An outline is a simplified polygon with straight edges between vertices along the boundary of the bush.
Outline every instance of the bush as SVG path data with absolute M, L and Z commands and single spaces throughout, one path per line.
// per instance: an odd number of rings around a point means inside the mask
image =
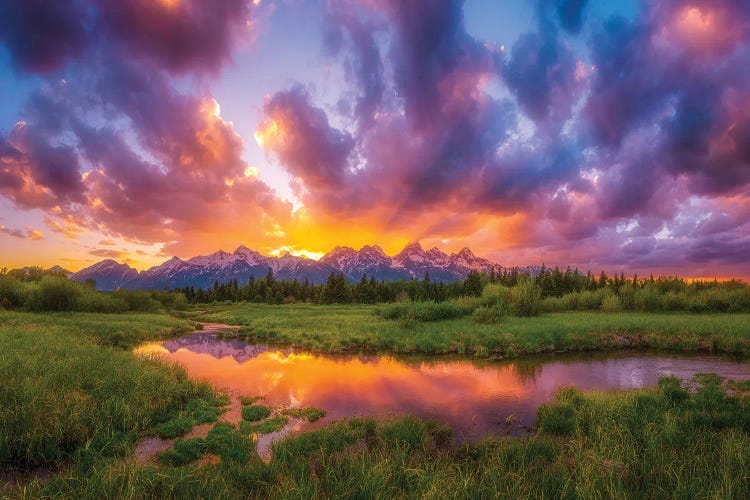
M 426 322 L 433 321 L 438 321 L 455 318 L 461 316 L 463 313 L 462 309 L 455 305 L 449 302 L 417 302 L 413 304 L 415 320 Z
M 408 303 L 396 303 L 394 304 L 390 304 L 376 308 L 374 311 L 375 314 L 385 319 L 393 320 L 398 319 L 405 315 L 411 305 Z
M 162 308 L 161 303 L 154 299 L 150 293 L 143 291 L 119 290 L 112 292 L 112 296 L 124 301 L 128 306 L 128 310 L 132 311 L 153 312 L 157 311 Z
M 644 288 L 636 290 L 635 301 L 636 309 L 647 312 L 652 312 L 661 310 L 662 306 L 662 301 L 659 292 L 655 288 L 649 287 L 644 287 Z
M 501 322 L 509 315 L 509 311 L 505 304 L 499 304 L 492 306 L 481 306 L 474 311 L 472 315 L 474 320 L 479 323 L 486 324 L 493 324 Z
M 664 309 L 670 311 L 684 311 L 689 309 L 691 302 L 686 293 L 670 291 L 665 294 L 662 298 L 662 304 Z
M 488 306 L 493 306 L 497 304 L 503 304 L 508 305 L 511 301 L 511 289 L 500 284 L 496 283 L 489 283 L 484 288 L 480 300 L 481 305 Z
M 0 278 L 0 307 L 7 309 L 22 307 L 25 305 L 29 298 L 30 291 L 28 285 L 21 281 L 8 276 L 2 275 Z
M 636 290 L 634 286 L 630 285 L 625 285 L 620 288 L 619 293 L 623 309 L 628 310 L 635 310 L 636 306 Z
M 32 290 L 28 304 L 28 308 L 35 311 L 73 311 L 75 308 L 82 293 L 81 286 L 77 283 L 63 278 L 44 276 Z
M 449 302 L 415 302 L 413 303 L 403 303 L 391 304 L 377 308 L 375 314 L 386 319 L 398 319 L 410 324 L 416 321 L 430 322 L 431 321 L 439 321 L 458 317 L 464 314 L 464 309 L 453 303 Z
M 538 286 L 532 280 L 526 280 L 513 287 L 510 294 L 511 300 L 511 307 L 514 314 L 518 316 L 536 316 L 540 313 L 541 305 L 541 292 Z
M 472 313 L 475 309 L 482 305 L 482 299 L 478 297 L 471 297 L 461 296 L 451 300 L 450 303 L 461 309 L 463 315 L 467 315 Z
M 622 309 L 622 304 L 620 298 L 614 294 L 610 294 L 603 299 L 601 306 L 601 310 L 604 312 L 611 313 L 620 312 Z

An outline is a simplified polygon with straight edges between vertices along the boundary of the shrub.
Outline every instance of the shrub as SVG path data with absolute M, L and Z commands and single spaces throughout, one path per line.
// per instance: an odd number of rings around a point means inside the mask
M 438 321 L 455 318 L 464 314 L 464 309 L 453 303 L 449 302 L 442 302 L 438 303 L 430 301 L 431 302 L 397 303 L 380 307 L 375 310 L 375 314 L 386 319 L 398 319 L 410 324 L 416 321 L 430 322 L 431 321 Z
M 150 293 L 143 291 L 117 290 L 111 294 L 128 304 L 128 310 L 134 311 L 151 312 L 155 312 L 162 308 L 161 303 L 154 299 Z
M 520 283 L 511 289 L 511 305 L 513 313 L 518 316 L 535 316 L 540 313 L 541 303 L 541 292 L 538 286 L 532 280 L 527 280 Z
M 604 312 L 611 313 L 620 312 L 622 309 L 622 304 L 620 298 L 614 294 L 610 294 L 603 299 L 601 306 L 601 310 Z
M 669 291 L 662 298 L 662 304 L 664 309 L 670 311 L 683 311 L 688 310 L 691 303 L 687 295 L 683 292 L 679 292 Z
M 455 305 L 449 302 L 417 302 L 413 304 L 415 320 L 427 322 L 432 321 L 438 321 L 455 318 L 461 316 L 463 313 L 462 309 Z
M 392 320 L 401 318 L 407 311 L 411 305 L 408 303 L 395 303 L 379 307 L 374 310 L 374 313 L 382 318 Z
M 636 309 L 648 312 L 659 311 L 662 307 L 662 301 L 659 292 L 655 288 L 649 287 L 645 287 L 636 291 L 635 298 Z
M 625 285 L 620 288 L 619 293 L 623 309 L 626 310 L 634 310 L 636 307 L 636 290 L 634 286 L 630 285 Z
M 480 299 L 480 303 L 485 306 L 493 306 L 497 304 L 509 304 L 511 300 L 511 289 L 498 283 L 488 283 L 484 288 Z
M 449 302 L 462 310 L 462 314 L 466 315 L 470 314 L 478 307 L 482 304 L 482 299 L 477 297 L 472 297 L 462 296 L 453 299 Z
M 473 312 L 472 316 L 476 322 L 484 324 L 493 324 L 501 322 L 509 315 L 509 311 L 505 304 L 498 304 L 491 306 L 482 306 L 478 308 Z
M 0 307 L 7 309 L 15 308 L 24 306 L 28 300 L 30 292 L 29 287 L 26 283 L 9 276 L 0 275 Z
M 82 294 L 81 285 L 67 279 L 58 277 L 44 276 L 32 290 L 28 305 L 29 309 L 37 311 L 72 311 L 76 308 L 79 298 Z

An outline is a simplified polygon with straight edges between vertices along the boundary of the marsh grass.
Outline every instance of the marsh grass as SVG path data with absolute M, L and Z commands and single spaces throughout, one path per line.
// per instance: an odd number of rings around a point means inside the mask
M 253 404 L 260 400 L 264 399 L 264 396 L 258 395 L 254 396 L 241 396 L 239 399 L 240 403 L 244 406 L 248 406 Z
M 251 405 L 245 406 L 241 409 L 243 419 L 250 422 L 256 422 L 267 418 L 271 415 L 272 411 L 270 407 L 265 406 L 261 405 Z
M 204 419 L 208 406 L 221 404 L 208 384 L 190 380 L 184 370 L 110 346 L 114 345 L 132 345 L 145 338 L 155 338 L 188 328 L 192 323 L 159 315 L 140 314 L 112 315 L 65 313 L 42 315 L 0 311 L 0 465 L 5 471 L 29 471 L 41 468 L 54 469 L 63 464 L 76 464 L 84 469 L 100 459 L 127 455 L 138 438 L 155 433 L 178 435 L 191 426 L 200 409 Z
M 750 402 L 746 394 L 733 394 L 734 390 L 749 388 L 747 382 L 737 385 L 708 374 L 687 382 L 671 378 L 662 379 L 656 388 L 636 391 L 583 393 L 572 388 L 560 391 L 553 402 L 538 411 L 539 434 L 520 438 L 490 438 L 477 443 L 456 444 L 445 426 L 408 417 L 386 420 L 350 419 L 278 441 L 272 444 L 272 459 L 267 465 L 246 449 L 251 443 L 230 425 L 218 423 L 204 445 L 186 441 L 179 446 L 184 458 L 169 460 L 193 460 L 199 451 L 222 454 L 221 463 L 164 468 L 101 464 L 86 481 L 67 473 L 47 483 L 33 482 L 25 491 L 27 497 L 44 496 L 148 498 L 154 496 L 229 498 L 315 498 L 319 497 L 376 498 L 580 498 L 747 498 L 750 494 Z
M 314 422 L 325 416 L 327 412 L 325 410 L 313 407 L 308 407 L 304 408 L 293 408 L 281 409 L 280 414 L 294 417 L 292 418 L 306 419 L 310 422 Z
M 478 323 L 470 316 L 431 322 L 416 321 L 406 326 L 373 313 L 379 306 L 322 306 L 307 304 L 275 306 L 256 304 L 211 306 L 204 320 L 242 325 L 249 341 L 274 343 L 324 352 L 371 351 L 402 353 L 475 353 L 479 356 L 511 356 L 554 351 L 582 351 L 615 349 L 625 347 L 652 348 L 691 351 L 708 351 L 750 355 L 750 313 L 692 315 L 677 313 L 662 313 L 581 311 L 545 314 L 534 317 L 508 317 L 499 323 Z
M 287 416 L 279 416 L 271 417 L 256 423 L 251 423 L 244 420 L 239 423 L 239 432 L 246 435 L 259 434 L 267 434 L 277 432 L 283 429 L 287 424 L 289 420 Z

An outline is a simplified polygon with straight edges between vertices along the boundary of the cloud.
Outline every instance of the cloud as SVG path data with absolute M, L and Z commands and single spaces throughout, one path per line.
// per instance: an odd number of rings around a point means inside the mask
M 243 0 L 218 0 L 208 3 L 198 0 L 157 1 L 151 0 L 133 0 L 124 2 L 117 0 L 73 0 L 66 2 L 47 2 L 43 0 L 5 0 L 0 7 L 0 41 L 6 46 L 19 69 L 30 72 L 45 73 L 58 70 L 71 60 L 80 58 L 88 51 L 98 47 L 132 59 L 146 58 L 171 71 L 182 72 L 196 69 L 214 71 L 227 61 L 235 39 L 247 31 L 250 14 L 250 2 Z
M 287 91 L 278 92 L 265 103 L 263 109 L 267 118 L 256 133 L 256 138 L 269 151 L 274 153 L 293 177 L 304 181 L 304 186 L 298 186 L 298 189 L 316 190 L 341 187 L 348 168 L 348 159 L 354 145 L 352 137 L 348 133 L 330 127 L 325 111 L 311 106 L 308 93 L 299 85 Z
M 47 72 L 57 69 L 67 60 L 80 54 L 88 42 L 84 24 L 86 16 L 85 2 L 77 0 L 66 2 L 48 2 L 44 0 L 7 0 L 0 3 L 0 40 L 7 48 L 13 61 L 22 70 L 34 72 Z
M 21 239 L 32 240 L 30 241 L 40 240 L 44 238 L 44 234 L 37 229 L 31 227 L 27 227 L 26 230 L 14 229 L 8 227 L 4 225 L 0 224 L 0 233 L 3 233 L 8 236 Z
M 128 252 L 110 249 L 95 249 L 90 251 L 89 250 L 89 255 L 106 258 L 113 259 L 123 259 L 129 256 Z
M 255 139 L 289 176 L 300 207 L 296 211 L 257 176 L 247 175 L 246 146 L 204 85 L 228 62 L 254 14 L 251 3 L 241 0 L 156 2 L 72 1 L 67 10 L 14 0 L 0 6 L 0 38 L 17 70 L 43 74 L 44 84 L 21 110 L 23 120 L 0 137 L 0 193 L 18 207 L 45 211 L 49 229 L 72 238 L 86 230 L 145 243 L 161 243 L 163 254 L 251 241 L 267 248 L 313 244 L 315 252 L 341 238 L 429 239 L 500 250 L 495 256 L 507 263 L 549 262 L 658 268 L 675 265 L 698 270 L 748 268 L 740 257 L 747 249 L 750 188 L 750 23 L 750 6 L 731 0 L 698 3 L 681 0 L 647 2 L 630 17 L 588 18 L 586 0 L 538 0 L 533 25 L 506 51 L 467 32 L 461 0 L 332 0 L 322 3 L 326 62 L 340 65 L 345 79 L 339 96 L 316 92 L 316 83 L 303 80 L 272 92 L 264 103 Z M 34 42 L 48 32 L 50 43 Z

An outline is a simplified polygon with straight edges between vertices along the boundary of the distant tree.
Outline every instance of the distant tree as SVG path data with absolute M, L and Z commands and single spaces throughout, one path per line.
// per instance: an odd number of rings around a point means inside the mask
M 482 282 L 481 276 L 479 272 L 473 270 L 469 272 L 469 273 L 464 283 L 464 293 L 469 296 L 481 296 L 483 287 Z

